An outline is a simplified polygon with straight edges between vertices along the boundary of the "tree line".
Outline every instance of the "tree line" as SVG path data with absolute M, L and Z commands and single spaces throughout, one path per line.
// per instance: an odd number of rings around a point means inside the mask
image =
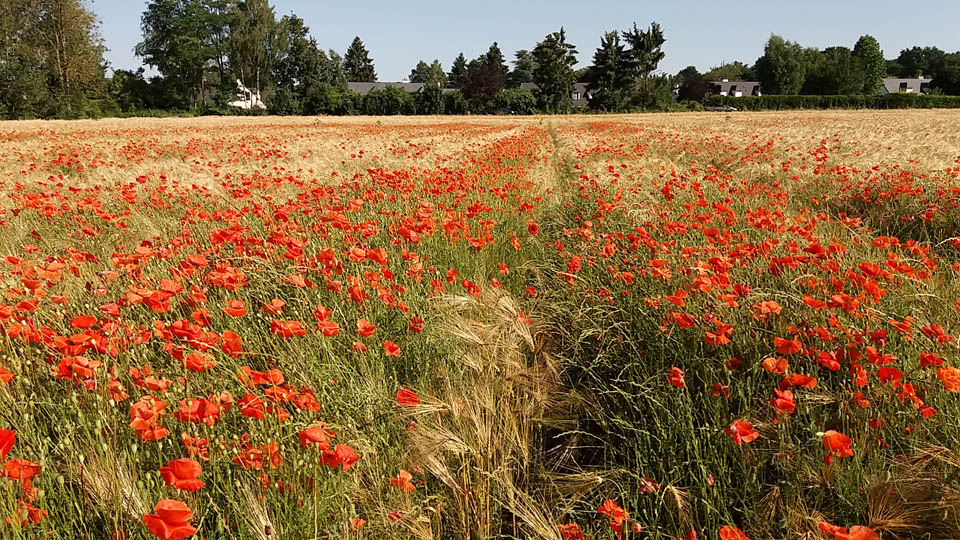
M 905 48 L 895 60 L 885 60 L 877 39 L 863 35 L 851 49 L 840 46 L 818 50 L 772 35 L 761 57 L 752 65 L 731 61 L 701 74 L 693 65 L 672 76 L 658 71 L 666 37 L 657 23 L 604 32 L 587 68 L 576 69 L 579 52 L 562 28 L 543 37 L 533 48 L 516 51 L 509 62 L 495 41 L 484 54 L 470 60 L 461 52 L 446 71 L 439 59 L 418 62 L 411 70 L 408 80 L 424 85 L 415 95 L 393 87 L 361 95 L 347 89 L 347 82 L 377 82 L 375 62 L 359 36 L 343 52 L 321 48 L 303 19 L 292 13 L 278 18 L 268 0 L 150 0 L 141 18 L 142 37 L 134 53 L 158 74 L 147 78 L 145 70 L 110 69 L 103 57 L 105 46 L 94 15 L 83 0 L 0 0 L 0 117 L 13 118 L 155 114 L 173 111 L 235 113 L 229 104 L 237 99 L 237 81 L 259 94 L 268 114 L 460 114 L 502 109 L 517 113 L 561 113 L 575 110 L 570 89 L 578 82 L 586 86 L 591 110 L 615 112 L 670 108 L 678 101 L 698 102 L 710 94 L 712 80 L 758 80 L 765 94 L 876 94 L 884 76 L 929 76 L 935 93 L 960 94 L 960 53 L 947 53 L 934 47 Z
M 867 35 L 861 36 L 851 49 L 844 46 L 834 46 L 818 50 L 773 34 L 765 44 L 763 54 L 751 65 L 736 61 L 717 66 L 702 74 L 693 66 L 686 67 L 673 77 L 679 87 L 678 98 L 701 101 L 709 94 L 710 80 L 759 81 L 765 95 L 874 95 L 882 88 L 882 78 L 912 78 L 923 77 L 930 80 L 931 93 L 935 95 L 960 95 L 960 51 L 948 53 L 936 47 L 922 47 L 916 46 L 901 50 L 897 58 L 886 60 L 877 38 Z

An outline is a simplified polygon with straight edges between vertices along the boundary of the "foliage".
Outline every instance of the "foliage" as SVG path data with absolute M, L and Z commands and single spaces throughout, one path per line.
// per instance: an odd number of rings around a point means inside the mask
M 573 67 L 577 62 L 576 57 L 577 51 L 574 45 L 567 42 L 565 31 L 562 27 L 559 31 L 547 35 L 544 40 L 538 43 L 533 52 L 537 64 L 534 74 L 534 82 L 538 85 L 537 97 L 543 110 L 547 112 L 567 112 L 571 105 L 571 88 L 576 79 Z
M 424 115 L 437 115 L 444 114 L 444 91 L 442 85 L 437 85 L 427 84 L 422 90 L 414 95 L 416 113 Z
M 471 111 L 468 101 L 461 90 L 453 90 L 443 92 L 443 113 L 450 115 L 464 115 Z
M 703 75 L 699 73 L 696 67 L 692 65 L 689 65 L 681 70 L 675 75 L 671 78 L 673 83 L 679 85 L 688 80 L 696 78 L 703 78 Z
M 523 89 L 515 88 L 507 88 L 502 90 L 495 96 L 490 105 L 495 108 L 509 111 L 514 114 L 523 115 L 531 115 L 537 113 L 537 99 L 532 92 Z
M 709 92 L 711 88 L 711 83 L 705 78 L 699 76 L 696 76 L 685 79 L 679 86 L 677 96 L 680 101 L 691 101 L 702 102 Z
M 865 79 L 866 75 L 864 65 L 858 57 L 845 47 L 829 47 L 818 53 L 812 53 L 815 59 L 809 65 L 802 90 L 803 94 L 843 95 L 863 93 L 866 86 Z
M 356 92 L 340 89 L 329 83 L 322 82 L 308 88 L 303 105 L 303 115 L 350 115 L 363 114 L 363 96 Z
M 468 65 L 466 83 L 463 89 L 463 94 L 475 108 L 482 108 L 505 87 L 505 79 L 502 71 L 497 65 L 489 64 L 481 58 L 471 61 Z
M 757 60 L 755 67 L 761 87 L 765 94 L 798 94 L 802 89 L 808 70 L 811 54 L 797 43 L 785 40 L 776 34 L 769 38 L 764 48 L 764 55 Z
M 724 63 L 711 69 L 703 75 L 706 80 L 711 81 L 721 81 L 725 79 L 729 81 L 749 81 L 756 80 L 757 76 L 753 69 L 742 62 L 738 61 L 728 63 Z
M 412 71 L 409 78 L 410 82 L 418 83 L 422 83 L 427 87 L 442 88 L 446 87 L 447 80 L 447 76 L 442 67 L 439 61 L 435 59 L 431 65 L 421 60 Z
M 486 53 L 479 58 L 480 62 L 484 64 L 496 67 L 500 72 L 505 81 L 509 72 L 509 68 L 506 63 L 505 58 L 499 47 L 497 42 L 493 42 Z
M 278 63 L 277 56 L 305 52 L 300 50 L 291 51 L 283 50 L 292 36 L 293 45 L 299 49 L 305 49 L 303 42 L 310 30 L 304 26 L 302 21 L 287 20 L 287 24 L 280 30 L 287 31 L 282 40 L 278 38 L 278 30 L 274 12 L 267 0 L 244 0 L 236 5 L 230 21 L 229 44 L 229 61 L 233 72 L 246 87 L 255 90 L 263 96 L 265 88 L 272 86 L 271 67 Z M 309 60 L 302 56 L 292 59 L 287 58 L 287 63 L 304 61 L 308 63 L 302 68 L 316 70 L 316 60 L 311 67 Z M 291 93 L 295 89 L 288 82 L 286 87 Z
M 536 60 L 531 52 L 527 50 L 518 50 L 515 54 L 515 59 L 513 62 L 513 68 L 507 76 L 507 84 L 513 88 L 519 88 L 522 84 L 534 82 L 533 75 L 537 66 Z
M 872 35 L 864 35 L 859 38 L 853 49 L 853 54 L 861 63 L 864 73 L 864 83 L 862 93 L 867 94 L 873 94 L 879 92 L 882 86 L 882 80 L 885 75 L 886 65 L 883 54 L 878 41 Z
M 447 82 L 450 88 L 462 89 L 466 88 L 468 75 L 468 65 L 463 53 L 461 52 L 455 59 L 451 66 L 451 70 L 447 75 Z
M 343 57 L 343 68 L 347 82 L 375 82 L 377 78 L 373 62 L 363 43 L 359 37 L 355 37 Z
M 89 100 L 99 95 L 103 89 L 104 71 L 103 48 L 95 17 L 81 0 L 26 0 L 0 2 L 0 115 L 10 118 L 41 116 L 81 117 L 88 113 L 98 114 L 97 108 L 90 105 Z
M 616 31 L 604 33 L 601 39 L 601 43 L 594 55 L 590 73 L 590 80 L 588 87 L 591 94 L 590 107 L 597 110 L 614 112 L 624 110 L 630 99 L 635 82 L 629 72 L 629 61 L 625 47 L 620 41 L 620 34 Z
M 906 78 L 914 78 L 922 75 L 931 78 L 941 69 L 947 53 L 936 47 L 924 47 L 914 46 L 900 51 L 899 55 L 895 61 L 899 67 L 899 71 L 896 76 Z
M 416 113 L 416 104 L 412 94 L 398 87 L 392 86 L 385 87 L 387 88 L 372 91 L 363 96 L 363 112 L 367 115 L 410 115 Z
M 218 50 L 213 46 L 215 33 L 206 20 L 210 14 L 200 0 L 151 0 L 141 18 L 142 41 L 136 45 L 135 52 L 148 65 L 157 69 L 165 81 L 164 88 L 169 92 L 167 98 L 169 105 L 182 108 L 190 107 L 199 108 L 206 101 L 208 77 L 207 66 L 214 61 Z
M 654 22 L 645 30 L 639 30 L 635 22 L 632 28 L 623 32 L 623 39 L 627 46 L 627 79 L 638 81 L 636 92 L 632 103 L 642 108 L 653 108 L 663 104 L 662 93 L 662 82 L 652 80 L 653 74 L 666 54 L 661 49 L 666 40 L 659 24 Z

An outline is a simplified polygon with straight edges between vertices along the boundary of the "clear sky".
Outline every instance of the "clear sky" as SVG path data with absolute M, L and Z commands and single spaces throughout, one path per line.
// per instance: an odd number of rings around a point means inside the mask
M 772 32 L 818 49 L 835 45 L 852 47 L 860 35 L 868 33 L 878 38 L 887 59 L 896 57 L 900 49 L 915 45 L 937 46 L 949 52 L 960 50 L 960 0 L 810 0 L 658 1 L 634 0 L 487 0 L 467 2 L 445 0 L 272 0 L 278 18 L 293 11 L 305 20 L 321 47 L 343 53 L 356 34 L 362 38 L 374 61 L 379 80 L 401 80 L 419 60 L 439 59 L 446 70 L 461 50 L 469 60 L 481 54 L 496 40 L 509 61 L 517 49 L 530 49 L 548 33 L 565 26 L 569 41 L 577 45 L 581 66 L 589 65 L 603 31 L 628 28 L 635 20 L 641 28 L 656 20 L 663 27 L 667 41 L 661 70 L 671 74 L 691 64 L 702 71 L 726 61 L 740 60 L 751 64 L 761 55 L 764 42 Z M 114 68 L 135 68 L 141 65 L 132 50 L 140 38 L 139 22 L 147 0 L 89 0 L 101 22 L 101 31 L 109 50 L 105 56 Z

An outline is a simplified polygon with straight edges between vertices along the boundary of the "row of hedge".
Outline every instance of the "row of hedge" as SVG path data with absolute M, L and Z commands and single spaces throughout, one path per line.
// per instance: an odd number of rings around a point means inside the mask
M 932 95 L 905 93 L 879 95 L 772 95 L 735 97 L 729 96 L 710 96 L 704 102 L 705 107 L 733 106 L 740 110 L 758 111 L 763 110 L 815 109 L 907 109 L 960 108 L 960 96 Z

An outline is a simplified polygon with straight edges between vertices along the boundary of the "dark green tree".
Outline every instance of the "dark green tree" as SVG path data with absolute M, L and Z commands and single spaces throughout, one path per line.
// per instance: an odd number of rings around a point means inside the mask
M 470 109 L 470 105 L 461 90 L 455 90 L 451 91 L 443 92 L 443 109 L 445 114 L 452 115 L 462 115 L 468 113 Z
M 853 55 L 861 64 L 863 71 L 863 84 L 862 93 L 867 94 L 873 94 L 879 91 L 883 84 L 882 80 L 886 71 L 886 62 L 878 41 L 872 36 L 868 35 L 864 35 L 859 38 L 854 47 L 853 51 Z
M 699 102 L 703 100 L 710 91 L 711 85 L 709 81 L 700 75 L 695 75 L 684 79 L 677 89 L 677 99 L 680 101 L 695 101 Z
M 481 109 L 505 87 L 505 79 L 502 72 L 498 66 L 484 62 L 484 57 L 471 61 L 468 65 L 466 82 L 463 88 L 464 95 L 473 104 L 476 109 Z
M 954 53 L 946 54 L 941 67 L 935 76 L 931 83 L 932 87 L 937 89 L 944 94 L 951 95 L 960 95 L 960 51 Z
M 353 41 L 347 50 L 343 58 L 343 67 L 347 82 L 375 82 L 377 78 L 373 62 L 363 43 L 359 37 L 355 37 Z
M 777 35 L 772 35 L 766 44 L 764 50 L 764 55 L 758 59 L 755 68 L 764 94 L 798 94 L 802 88 L 805 80 L 810 54 L 797 43 L 788 41 Z
M 666 40 L 659 24 L 654 22 L 645 30 L 639 30 L 635 22 L 633 28 L 622 32 L 622 37 L 627 46 L 626 55 L 626 69 L 627 77 L 637 81 L 636 100 L 637 104 L 643 107 L 650 107 L 657 106 L 659 100 L 654 97 L 661 94 L 657 90 L 661 83 L 651 84 L 651 77 L 665 56 L 662 47 Z
M 414 96 L 416 104 L 416 111 L 418 114 L 431 115 L 439 115 L 444 113 L 444 96 L 443 87 L 433 84 L 425 83 L 424 88 Z
M 947 54 L 942 50 L 936 47 L 923 47 L 915 46 L 908 49 L 902 49 L 895 62 L 901 67 L 897 76 L 908 78 L 923 76 L 930 78 L 935 77 L 937 73 L 943 66 Z
M 536 68 L 536 61 L 532 53 L 527 50 L 518 50 L 515 54 L 515 59 L 513 62 L 513 68 L 507 76 L 507 81 L 509 87 L 518 88 L 523 84 L 533 82 L 533 74 Z
M 200 107 L 205 103 L 208 78 L 208 66 L 215 62 L 216 49 L 211 45 L 212 28 L 206 18 L 207 11 L 201 0 L 151 0 L 141 18 L 142 41 L 136 45 L 135 52 L 148 65 L 154 67 L 162 75 L 169 105 L 176 107 Z
M 447 76 L 447 82 L 449 87 L 453 88 L 462 89 L 466 86 L 468 74 L 468 65 L 463 53 L 461 52 L 452 63 L 451 70 Z
M 549 34 L 540 42 L 536 46 L 533 52 L 537 65 L 534 75 L 534 81 L 538 87 L 538 96 L 543 110 L 553 113 L 558 112 L 564 112 L 570 109 L 572 84 L 577 80 L 573 67 L 577 61 L 576 57 L 577 51 L 574 45 L 567 42 L 564 27 L 560 31 Z
M 500 71 L 505 80 L 509 72 L 509 69 L 505 61 L 505 58 L 499 47 L 497 42 L 493 42 L 489 49 L 481 58 L 483 63 L 497 67 Z
M 675 84 L 680 85 L 685 81 L 689 79 L 696 78 L 702 78 L 702 76 L 695 66 L 690 65 L 677 72 L 672 79 Z
M 600 46 L 595 52 L 590 70 L 590 79 L 588 87 L 591 94 L 590 107 L 597 110 L 612 111 L 621 111 L 626 104 L 635 81 L 630 70 L 631 64 L 625 50 L 625 46 L 621 43 L 619 31 L 612 31 L 604 34 L 601 38 Z
M 442 67 L 439 61 L 435 59 L 432 64 L 428 64 L 424 61 L 418 62 L 417 66 L 412 70 L 409 78 L 411 82 L 422 83 L 427 87 L 434 87 L 441 88 L 445 87 L 447 76 Z
M 738 61 L 728 63 L 724 63 L 711 69 L 702 75 L 708 81 L 721 81 L 725 79 L 729 81 L 747 81 L 756 80 L 756 75 L 751 68 L 742 62 Z
M 813 61 L 808 63 L 807 73 L 802 90 L 802 94 L 840 95 L 855 94 L 862 93 L 865 87 L 865 73 L 863 64 L 847 47 L 829 47 L 821 52 L 815 53 Z
M 16 118 L 29 116 L 73 118 L 97 108 L 90 98 L 103 95 L 105 78 L 104 49 L 95 17 L 82 0 L 0 0 L 0 108 L 5 116 Z
M 302 108 L 302 104 L 310 87 L 322 83 L 331 83 L 332 79 L 327 72 L 328 57 L 318 46 L 315 39 L 310 36 L 309 29 L 301 18 L 295 15 L 286 15 L 278 22 L 277 27 L 275 45 L 276 51 L 274 55 L 271 73 L 277 87 L 276 93 L 270 104 L 271 113 L 280 114 L 298 114 Z

